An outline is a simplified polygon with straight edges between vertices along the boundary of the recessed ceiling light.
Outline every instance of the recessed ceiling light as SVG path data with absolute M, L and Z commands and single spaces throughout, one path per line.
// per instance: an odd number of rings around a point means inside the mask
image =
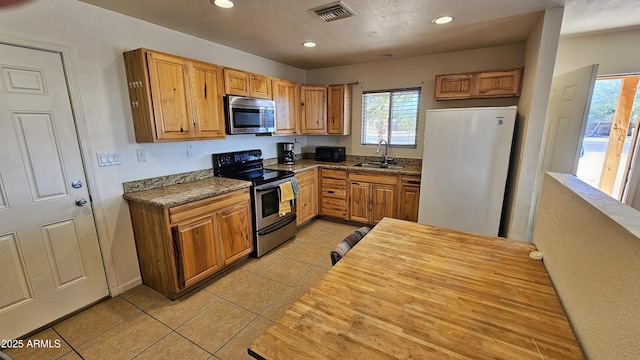
M 317 44 L 315 42 L 307 41 L 308 42 L 304 42 L 301 44 L 305 47 L 312 48 L 310 47 L 315 47 Z
M 224 8 L 232 8 L 234 5 L 232 1 L 228 0 L 210 0 L 211 3 L 219 7 Z
M 431 21 L 435 24 L 436 24 L 440 25 L 449 23 L 453 21 L 454 19 L 453 17 L 449 16 L 441 16 L 436 18 L 435 18 Z

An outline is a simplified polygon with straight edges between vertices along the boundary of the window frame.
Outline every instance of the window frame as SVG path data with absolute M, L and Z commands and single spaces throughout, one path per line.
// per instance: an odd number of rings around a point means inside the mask
M 419 118 L 421 101 L 422 89 L 421 85 L 415 87 L 398 88 L 388 89 L 370 90 L 362 91 L 362 113 L 360 142 L 361 146 L 377 146 L 379 141 L 375 143 L 366 143 L 366 122 L 367 118 L 366 113 L 366 95 L 371 94 L 386 93 L 390 93 L 389 108 L 389 112 L 387 120 L 387 133 L 385 141 L 389 141 L 386 139 L 391 139 L 392 130 L 391 121 L 392 114 L 391 109 L 393 105 L 393 94 L 398 92 L 417 91 L 417 102 L 415 118 L 414 143 L 412 144 L 405 144 L 389 143 L 388 146 L 396 148 L 417 149 L 418 138 Z

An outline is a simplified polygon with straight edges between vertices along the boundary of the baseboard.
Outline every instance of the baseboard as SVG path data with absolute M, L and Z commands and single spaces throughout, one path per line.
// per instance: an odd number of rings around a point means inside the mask
M 140 276 L 124 284 L 120 284 L 116 289 L 117 292 L 118 290 L 118 294 L 112 294 L 112 296 L 120 295 L 121 294 L 138 286 L 142 284 L 142 280 Z

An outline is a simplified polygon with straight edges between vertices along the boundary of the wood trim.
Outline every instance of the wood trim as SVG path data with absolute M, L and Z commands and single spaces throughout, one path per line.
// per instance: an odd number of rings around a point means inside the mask
M 620 158 L 623 148 L 630 121 L 631 113 L 638 83 L 639 77 L 625 77 L 623 80 L 621 90 L 616 108 L 610 134 L 599 184 L 599 189 L 604 192 L 610 195 L 612 194 L 620 162 Z

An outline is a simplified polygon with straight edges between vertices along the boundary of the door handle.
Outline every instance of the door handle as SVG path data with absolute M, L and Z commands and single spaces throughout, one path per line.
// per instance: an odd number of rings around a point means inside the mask
M 85 198 L 81 197 L 82 198 L 78 198 L 75 200 L 75 204 L 78 206 L 85 206 L 88 202 Z

